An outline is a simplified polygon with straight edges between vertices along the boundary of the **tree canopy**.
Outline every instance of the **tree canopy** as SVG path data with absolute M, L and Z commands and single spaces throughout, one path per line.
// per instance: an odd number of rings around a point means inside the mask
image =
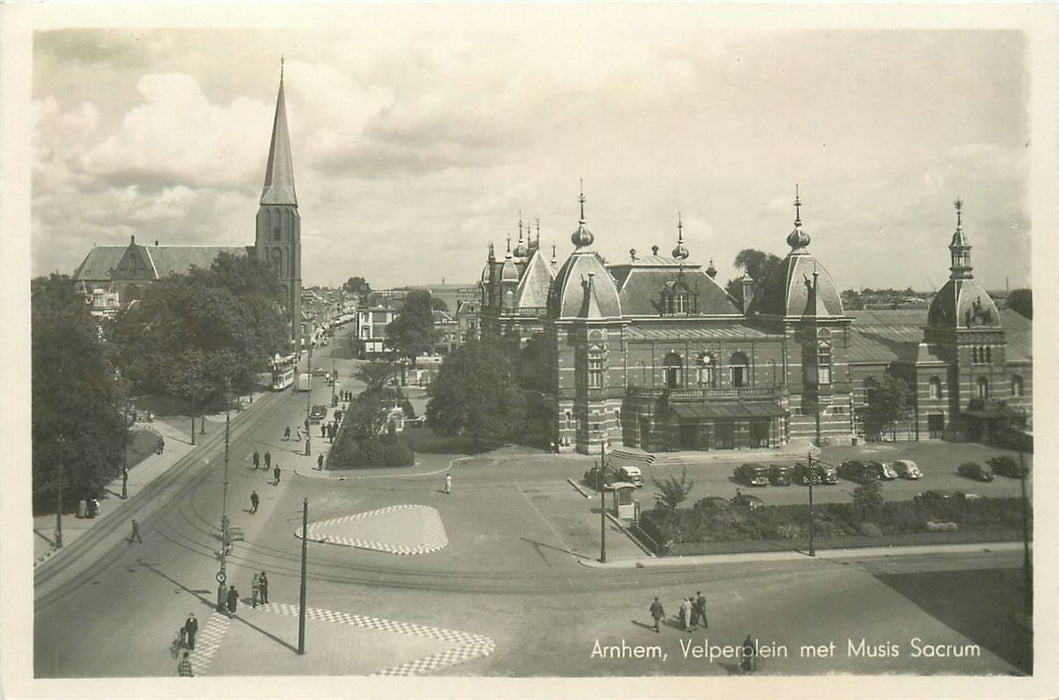
M 415 367 L 417 355 L 431 352 L 440 335 L 434 326 L 431 293 L 426 290 L 414 290 L 409 292 L 401 309 L 392 322 L 387 325 L 386 345 L 409 358 Z
M 223 394 L 228 379 L 234 391 L 246 391 L 250 386 L 250 372 L 265 370 L 272 355 L 289 349 L 286 314 L 280 303 L 280 289 L 272 272 L 255 258 L 222 254 L 208 270 L 193 268 L 188 274 L 169 277 L 152 284 L 141 301 L 128 307 L 115 321 L 113 333 L 127 377 L 144 390 L 170 394 L 207 403 L 217 401 Z
M 1028 289 L 1015 289 L 1010 292 L 1007 301 L 1008 306 L 1026 318 L 1032 320 L 1033 316 L 1032 297 L 1032 290 Z
M 344 283 L 342 288 L 344 291 L 357 296 L 361 300 L 366 299 L 367 295 L 371 292 L 371 286 L 363 277 L 355 276 L 350 278 Z
M 663 507 L 675 511 L 687 498 L 695 482 L 687 480 L 686 471 L 684 466 L 679 479 L 672 475 L 661 481 L 656 477 L 652 477 L 652 481 L 657 490 L 654 495 L 657 503 Z
M 117 378 L 101 338 L 98 325 L 70 277 L 54 275 L 48 278 L 37 278 L 31 282 L 32 469 L 34 510 L 55 507 L 61 459 L 64 502 L 68 506 L 79 499 L 100 496 L 105 483 L 116 474 L 121 462 L 123 419 L 119 407 L 120 399 Z
M 866 404 L 862 413 L 866 434 L 877 435 L 892 427 L 894 423 L 907 417 L 909 405 L 910 390 L 907 382 L 886 372 L 881 378 L 871 377 L 865 380 L 866 396 Z
M 390 379 L 394 378 L 394 365 L 390 362 L 376 360 L 359 365 L 354 373 L 354 378 L 363 382 L 366 386 L 366 391 L 378 391 L 382 389 Z
M 501 442 L 513 439 L 522 429 L 525 410 L 522 391 L 514 380 L 510 363 L 501 349 L 474 340 L 460 347 L 446 357 L 430 390 L 431 398 L 427 407 L 427 416 L 430 426 L 440 434 L 454 436 L 466 434 L 471 437 L 477 450 L 481 440 Z
M 772 270 L 783 260 L 774 254 L 754 249 L 743 249 L 738 253 L 733 262 L 735 267 L 749 274 L 759 288 L 769 276 Z M 739 299 L 736 290 L 739 278 L 733 278 L 727 282 L 726 289 L 730 296 Z

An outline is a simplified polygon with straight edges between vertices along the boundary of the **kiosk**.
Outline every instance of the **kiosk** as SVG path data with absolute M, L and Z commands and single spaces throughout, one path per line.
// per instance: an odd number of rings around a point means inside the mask
M 610 484 L 607 488 L 613 492 L 611 512 L 621 520 L 626 523 L 630 523 L 635 522 L 637 513 L 637 503 L 633 497 L 637 487 L 633 484 L 629 482 L 617 482 Z

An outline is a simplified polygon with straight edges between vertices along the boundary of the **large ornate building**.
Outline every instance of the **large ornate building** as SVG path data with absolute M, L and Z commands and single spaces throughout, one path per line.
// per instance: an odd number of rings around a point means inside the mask
M 498 260 L 491 245 L 481 280 L 481 327 L 484 340 L 504 345 L 523 376 L 536 374 L 549 422 L 546 430 L 560 449 L 596 453 L 606 441 L 651 451 L 776 447 L 800 437 L 821 444 L 849 444 L 861 431 L 858 416 L 869 380 L 890 373 L 905 379 L 914 390 L 912 417 L 902 432 L 912 440 L 975 433 L 995 418 L 1030 418 L 1032 386 L 1029 322 L 1012 312 L 1002 316 L 971 274 L 970 249 L 958 210 L 957 230 L 952 240 L 952 278 L 937 295 L 926 318 L 888 318 L 886 312 L 846 312 L 832 277 L 808 250 L 811 240 L 800 219 L 801 200 L 796 196 L 794 228 L 785 239 L 791 251 L 765 280 L 739 279 L 734 298 L 715 280 L 716 270 L 692 261 L 678 217 L 676 244 L 670 255 L 630 252 L 627 260 L 609 264 L 594 250 L 595 237 L 587 228 L 582 194 L 580 222 L 571 238 L 575 249 L 561 266 L 544 256 L 538 241 L 520 234 L 517 245 Z M 536 372 L 526 372 L 526 363 L 536 364 Z
M 249 246 L 161 245 L 156 241 L 151 245 L 138 244 L 134 235 L 127 246 L 94 246 L 72 275 L 86 297 L 117 293 L 120 306 L 124 306 L 141 297 L 152 282 L 173 275 L 186 273 L 193 267 L 208 268 L 220 253 L 255 256 L 271 266 L 282 289 L 291 321 L 290 336 L 292 343 L 305 335 L 301 310 L 301 258 L 300 219 L 295 191 L 290 142 L 287 124 L 282 69 L 264 183 L 257 214 L 255 243 Z

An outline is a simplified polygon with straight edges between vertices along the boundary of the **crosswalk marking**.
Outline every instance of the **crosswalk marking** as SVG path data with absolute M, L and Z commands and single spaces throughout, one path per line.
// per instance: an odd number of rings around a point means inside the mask
M 420 675 L 474 659 L 490 655 L 495 649 L 495 642 L 487 636 L 454 630 L 343 612 L 310 607 L 306 609 L 306 618 L 349 625 L 358 627 L 450 642 L 456 646 L 431 655 L 382 670 L 370 675 L 397 676 L 407 676 Z M 296 616 L 299 611 L 297 606 L 283 603 L 269 603 L 258 608 L 263 611 Z
M 399 504 L 380 509 L 314 522 L 308 526 L 308 539 L 312 541 L 380 551 L 401 555 L 412 555 L 429 553 L 442 549 L 448 545 L 448 539 L 439 513 L 433 507 L 410 504 Z M 391 512 L 412 509 L 420 510 L 424 519 L 424 535 L 420 544 L 410 546 L 329 534 L 328 530 L 333 526 L 361 519 L 376 517 Z M 296 529 L 296 537 L 302 537 L 302 528 Z
M 205 627 L 196 637 L 196 648 L 188 654 L 192 665 L 193 672 L 197 677 L 206 675 L 214 656 L 218 650 L 231 621 L 227 615 L 217 612 L 213 612 L 208 619 Z

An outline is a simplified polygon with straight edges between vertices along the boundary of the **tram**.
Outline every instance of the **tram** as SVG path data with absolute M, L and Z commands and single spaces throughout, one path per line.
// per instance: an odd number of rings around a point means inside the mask
M 271 364 L 272 378 L 271 389 L 274 391 L 281 391 L 289 387 L 294 383 L 296 368 L 296 358 L 294 354 L 283 357 L 277 354 L 274 358 Z

